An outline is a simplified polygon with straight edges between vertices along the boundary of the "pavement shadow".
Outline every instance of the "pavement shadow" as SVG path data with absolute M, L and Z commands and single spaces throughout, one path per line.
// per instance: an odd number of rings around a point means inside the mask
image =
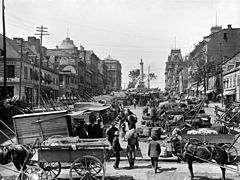
M 127 170 L 140 169 L 149 169 L 153 167 L 150 165 L 136 165 L 132 168 L 131 168 L 128 166 L 124 167 L 120 167 L 119 170 Z
M 220 180 L 221 178 L 222 177 L 216 178 L 211 178 L 203 176 L 194 176 L 196 177 L 192 178 L 192 180 Z M 232 180 L 234 179 L 228 178 L 225 179 L 228 180 Z
M 119 175 L 121 176 L 108 176 L 103 179 L 107 180 L 133 180 L 135 179 L 131 176 L 123 175 Z
M 177 169 L 177 168 L 172 167 L 170 168 L 158 168 L 158 172 L 156 173 L 161 173 L 167 171 L 173 171 Z
M 127 157 L 127 149 L 125 148 L 122 149 L 124 150 L 120 152 L 120 157 Z M 140 157 L 143 158 L 143 156 L 141 150 L 135 150 L 135 153 L 136 157 Z

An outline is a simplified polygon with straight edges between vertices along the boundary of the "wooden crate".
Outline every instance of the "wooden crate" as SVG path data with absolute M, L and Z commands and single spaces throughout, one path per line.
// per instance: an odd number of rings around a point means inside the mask
M 32 144 L 34 143 L 36 138 L 39 138 L 41 142 L 42 141 L 54 135 L 70 136 L 72 134 L 71 121 L 66 117 L 67 111 L 53 111 L 49 112 L 35 113 L 17 115 L 13 117 L 14 127 L 16 135 L 17 143 L 22 144 Z

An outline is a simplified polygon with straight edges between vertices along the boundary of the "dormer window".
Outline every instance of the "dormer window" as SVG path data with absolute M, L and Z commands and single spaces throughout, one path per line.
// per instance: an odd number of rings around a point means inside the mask
M 223 37 L 226 41 L 228 37 L 227 38 L 227 33 L 222 34 L 225 35 Z

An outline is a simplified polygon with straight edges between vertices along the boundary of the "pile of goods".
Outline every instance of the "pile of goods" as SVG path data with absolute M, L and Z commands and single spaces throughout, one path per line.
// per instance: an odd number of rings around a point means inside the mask
M 187 131 L 187 134 L 190 135 L 200 135 L 198 134 L 203 135 L 214 134 L 218 134 L 217 131 L 207 128 L 200 128 L 196 130 L 191 130 Z
M 84 139 L 79 139 L 79 137 L 78 136 L 74 137 L 64 137 L 58 136 L 60 137 L 55 136 L 57 137 L 51 137 L 47 139 L 44 142 L 43 140 L 43 145 L 48 146 L 52 146 L 67 145 L 78 144 L 86 142 L 86 141 L 82 140 Z M 98 139 L 98 141 L 95 139 L 92 140 L 94 141 L 90 141 L 91 139 L 88 140 L 89 145 L 90 144 L 99 143 L 99 141 L 103 141 L 106 139 L 104 138 L 100 139 Z

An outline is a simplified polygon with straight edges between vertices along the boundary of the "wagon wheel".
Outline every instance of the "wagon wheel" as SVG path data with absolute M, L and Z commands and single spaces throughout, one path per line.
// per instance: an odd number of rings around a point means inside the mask
M 83 156 L 83 157 L 76 159 L 72 164 L 70 168 L 70 179 L 72 180 L 76 175 L 80 176 L 80 180 L 89 179 L 98 180 L 102 179 L 103 180 L 105 176 L 105 170 L 101 161 L 97 158 L 93 156 Z M 98 177 L 98 172 L 99 174 L 101 170 L 103 170 L 102 177 Z
M 40 163 L 40 167 L 46 172 L 47 177 L 51 179 L 55 178 L 60 174 L 61 170 L 61 163 L 59 162 L 43 162 L 45 163 Z
M 238 156 L 238 152 L 236 147 L 234 146 L 230 147 L 230 145 L 226 144 L 221 147 L 227 152 L 228 156 L 228 161 L 229 163 L 233 163 L 237 158 Z
M 38 179 L 40 180 L 44 179 L 45 180 L 47 176 L 44 170 L 41 168 L 37 166 L 30 166 L 32 167 L 28 167 L 21 176 L 21 179 L 24 180 Z

